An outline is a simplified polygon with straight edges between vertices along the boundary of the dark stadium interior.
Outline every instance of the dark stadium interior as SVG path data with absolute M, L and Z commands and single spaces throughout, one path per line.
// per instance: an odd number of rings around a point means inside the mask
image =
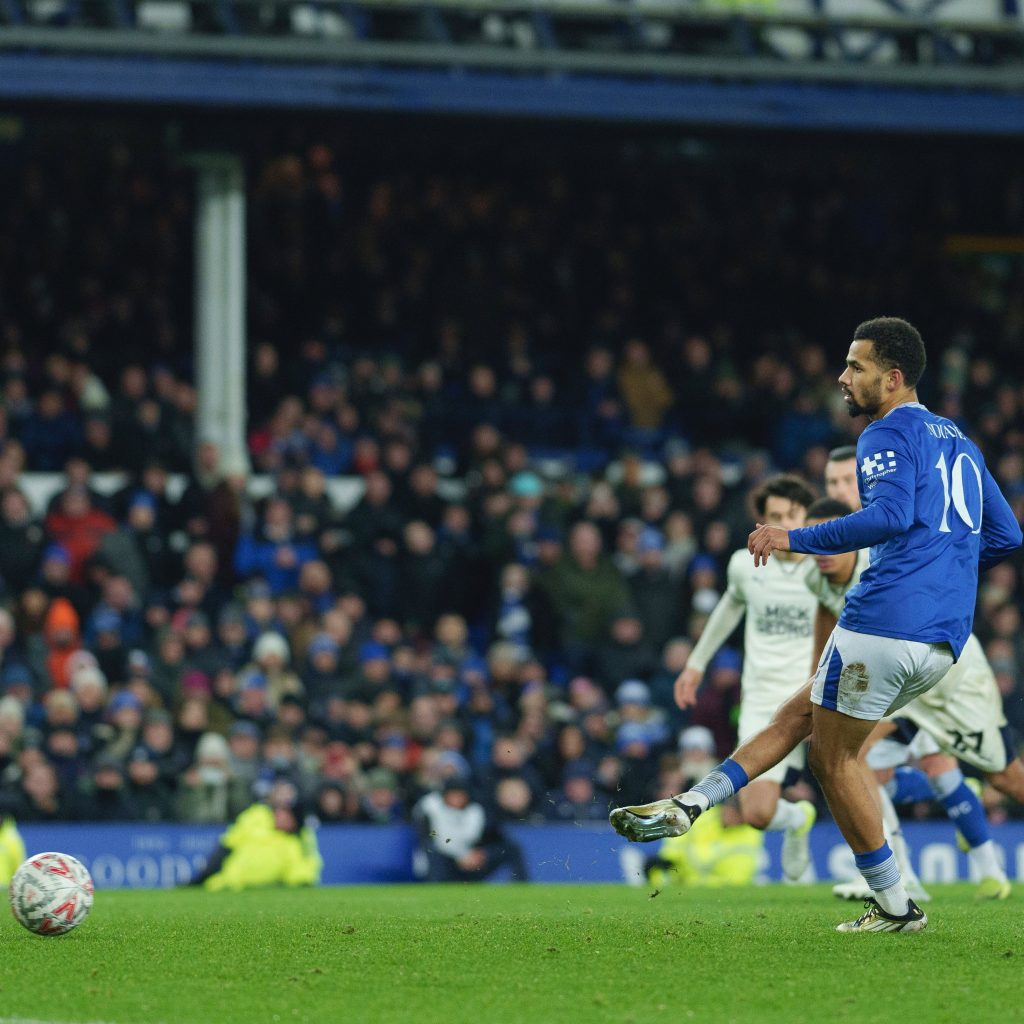
M 680 789 L 677 731 L 695 723 L 712 729 L 720 756 L 733 748 L 738 652 L 720 654 L 691 713 L 673 707 L 670 685 L 723 585 L 725 561 L 751 528 L 746 491 L 774 469 L 796 469 L 819 487 L 826 450 L 856 438 L 835 384 L 855 324 L 891 312 L 919 325 L 931 355 L 922 398 L 974 435 L 1019 517 L 1024 518 L 1024 393 L 1019 348 L 1024 318 L 1024 183 L 1010 142 L 899 139 L 870 135 L 767 135 L 439 119 L 304 116 L 268 124 L 246 115 L 200 121 L 108 114 L 81 120 L 17 108 L 0 119 L 0 488 L 0 572 L 5 615 L 0 627 L 0 795 L 19 820 L 228 820 L 279 774 L 292 775 L 324 820 L 398 821 L 442 777 L 462 772 L 502 820 L 603 820 L 610 799 L 659 797 Z M 187 153 L 220 136 L 244 145 L 249 183 L 249 447 L 253 471 L 273 476 L 274 499 L 246 498 L 243 478 L 197 456 L 192 349 L 192 186 Z M 1024 731 L 1020 554 L 983 578 L 976 621 L 1014 726 Z M 600 578 L 583 613 L 574 603 L 581 521 L 599 526 Z M 70 474 L 49 509 L 19 498 L 20 472 Z M 367 491 L 351 509 L 332 502 L 326 479 L 360 477 Z M 647 683 L 651 706 L 621 715 L 617 692 L 631 678 Z M 585 767 L 596 781 L 591 800 L 567 802 L 562 784 Z M 99 666 L 68 664 L 68 629 L 95 653 Z M 88 489 L 88 470 L 128 474 L 112 492 Z M 493 751 L 511 736 L 517 754 L 496 764 Z M 989 794 L 993 817 L 1021 812 Z M 167 473 L 186 477 L 183 493 L 165 490 Z M 635 757 L 638 720 L 648 753 Z

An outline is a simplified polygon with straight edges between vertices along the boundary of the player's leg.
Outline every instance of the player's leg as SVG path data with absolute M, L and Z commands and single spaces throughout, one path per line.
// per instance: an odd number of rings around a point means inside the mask
M 769 830 L 774 823 L 778 806 L 788 802 L 781 800 L 781 786 L 777 782 L 760 778 L 752 781 L 738 793 L 738 799 L 743 823 L 760 830 Z M 782 830 L 787 826 L 775 824 L 773 830 Z
M 911 723 L 899 724 L 903 721 L 887 719 L 879 722 L 866 743 L 862 755 L 869 787 L 878 800 L 882 818 L 884 836 L 892 850 L 908 893 L 916 902 L 929 902 L 931 898 L 923 886 L 914 869 L 898 815 L 893 805 L 892 794 L 902 792 L 899 787 L 905 778 L 916 785 L 914 791 L 919 799 L 932 800 L 932 794 L 926 776 L 918 769 L 913 770 L 915 774 L 908 779 L 905 774 L 909 755 L 907 741 L 917 729 Z M 833 893 L 841 898 L 852 899 L 864 898 L 870 894 L 864 882 L 846 882 L 833 887 Z
M 809 763 L 822 788 L 837 825 L 854 853 L 857 866 L 871 889 L 878 907 L 884 912 L 884 919 L 872 907 L 860 920 L 840 926 L 840 930 L 887 930 L 886 925 L 914 931 L 915 917 L 894 856 L 884 837 L 880 810 L 865 776 L 860 759 L 861 748 L 874 727 L 874 722 L 853 718 L 837 710 L 815 707 Z M 918 909 L 916 917 L 924 924 L 923 914 Z
M 940 752 L 926 754 L 921 760 L 921 766 L 928 777 L 934 799 L 942 805 L 951 822 L 955 825 L 967 848 L 968 857 L 980 881 L 979 894 L 982 898 L 1001 899 L 1010 895 L 1010 884 L 998 859 L 989 823 L 978 795 L 969 787 L 955 758 Z
M 811 732 L 810 684 L 808 683 L 778 708 L 768 725 L 741 744 L 734 753 L 689 791 L 667 800 L 619 808 L 611 812 L 610 821 L 615 830 L 632 841 L 645 842 L 685 834 L 699 815 L 709 807 L 722 803 L 741 790 L 749 783 L 784 760 Z
M 875 726 L 874 722 L 853 718 L 838 711 L 815 706 L 809 764 L 823 791 L 836 823 L 855 855 L 867 854 L 883 845 L 883 833 L 879 806 L 867 782 L 860 757 L 862 747 Z
M 1024 763 L 1018 758 L 1014 758 L 1002 771 L 984 773 L 989 783 L 1001 793 L 1019 804 L 1024 804 Z
M 859 759 L 863 745 L 880 721 L 935 685 L 953 664 L 953 654 L 948 645 L 916 642 L 856 633 L 837 625 L 824 652 L 812 686 L 813 724 L 811 743 L 811 765 L 822 786 L 835 819 L 855 855 L 856 864 L 875 895 L 871 906 L 859 920 L 839 925 L 839 931 L 919 931 L 927 924 L 927 917 L 908 897 L 895 857 L 884 837 L 881 812 Z

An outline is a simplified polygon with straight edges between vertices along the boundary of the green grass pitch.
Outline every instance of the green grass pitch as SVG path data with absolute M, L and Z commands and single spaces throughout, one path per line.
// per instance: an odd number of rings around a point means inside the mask
M 31 936 L 6 914 L 0 927 L 0 1024 L 16 1021 L 129 1024 L 258 1024 L 262 1022 L 351 1022 L 355 1024 L 580 1024 L 701 1021 L 710 1024 L 815 1024 L 873 1020 L 968 1024 L 1024 1019 L 1024 919 L 1019 900 L 980 905 L 966 886 L 935 886 L 928 930 L 919 935 L 839 935 L 830 929 L 861 906 L 836 902 L 824 886 L 709 891 L 668 888 L 653 898 L 650 890 L 610 886 L 362 887 L 215 895 L 192 891 L 100 892 L 90 918 L 69 936 L 46 939 Z

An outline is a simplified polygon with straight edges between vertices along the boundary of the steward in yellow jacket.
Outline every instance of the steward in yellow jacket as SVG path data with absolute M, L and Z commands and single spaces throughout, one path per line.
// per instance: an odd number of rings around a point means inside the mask
M 292 783 L 277 783 L 272 789 L 268 804 L 257 803 L 244 810 L 222 836 L 205 869 L 191 883 L 212 891 L 231 891 L 270 886 L 310 886 L 319 883 L 322 867 L 315 831 L 303 822 Z M 293 795 L 289 798 L 281 795 L 282 787 L 288 787 Z
M 26 852 L 24 844 L 13 819 L 9 817 L 0 817 L 0 884 L 7 885 L 20 865 L 26 860 Z
M 763 860 L 763 833 L 750 826 L 742 824 L 737 810 L 727 805 L 718 805 L 701 814 L 701 823 L 686 835 L 663 840 L 656 856 L 646 863 L 648 880 L 654 885 L 679 884 L 714 887 L 749 885 L 755 881 Z

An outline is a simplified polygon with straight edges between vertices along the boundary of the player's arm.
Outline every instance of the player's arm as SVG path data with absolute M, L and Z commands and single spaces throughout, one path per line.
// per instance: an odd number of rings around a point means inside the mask
M 813 678 L 825 646 L 838 621 L 837 616 L 829 609 L 819 603 L 816 611 L 813 638 L 813 654 L 811 666 L 811 674 Z
M 997 563 L 1009 555 L 1021 545 L 1023 538 L 1021 528 L 1012 510 L 986 466 L 982 479 L 982 491 L 983 503 L 979 568 L 986 569 Z
M 916 464 L 901 435 L 890 431 L 876 431 L 871 438 L 871 444 L 886 452 L 891 452 L 892 471 L 879 477 L 874 487 L 871 502 L 859 511 L 812 526 L 789 530 L 789 550 L 811 554 L 841 554 L 877 545 L 908 531 L 914 520 L 916 485 Z
M 735 555 L 730 561 L 727 575 L 728 583 L 726 591 L 713 610 L 706 623 L 704 629 L 687 662 L 686 667 L 676 680 L 674 692 L 676 703 L 681 708 L 690 707 L 695 701 L 696 693 L 708 664 L 742 620 L 746 610 L 746 601 L 739 571 L 739 563 Z

